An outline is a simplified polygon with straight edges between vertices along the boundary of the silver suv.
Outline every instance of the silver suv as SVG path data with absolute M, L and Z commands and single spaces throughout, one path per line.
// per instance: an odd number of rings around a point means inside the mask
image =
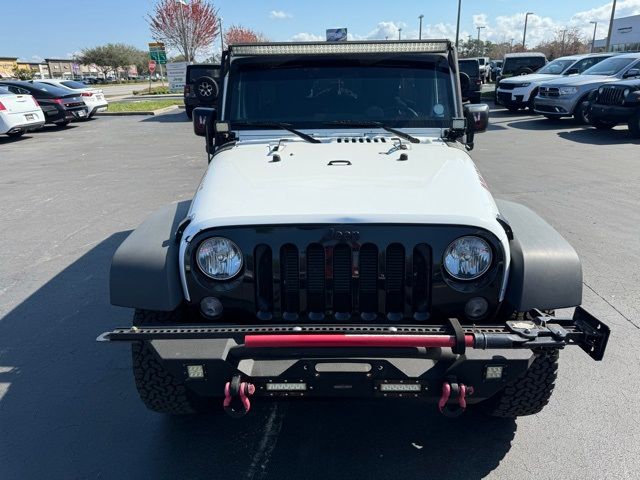
M 534 111 L 541 114 L 550 119 L 557 119 L 563 117 L 573 116 L 578 124 L 588 123 L 587 113 L 588 97 L 590 93 L 606 83 L 640 76 L 640 53 L 630 53 L 608 58 L 586 70 L 583 74 L 567 78 L 562 78 L 543 83 L 540 87 L 534 101 Z

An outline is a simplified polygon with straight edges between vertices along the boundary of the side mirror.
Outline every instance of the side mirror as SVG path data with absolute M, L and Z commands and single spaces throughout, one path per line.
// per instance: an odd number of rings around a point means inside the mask
M 482 133 L 487 130 L 489 122 L 489 115 L 490 109 L 487 104 L 470 104 L 464 106 L 464 115 L 467 120 L 467 133 L 471 132 L 474 133 Z
M 578 68 L 570 68 L 563 74 L 566 75 L 572 75 L 579 74 L 580 72 Z
M 640 69 L 636 68 L 633 68 L 624 73 L 623 78 L 637 77 L 640 76 Z
M 206 151 L 210 156 L 213 152 L 215 143 L 216 127 L 216 117 L 217 112 L 215 108 L 202 107 L 198 107 L 193 110 L 193 127 L 195 135 L 205 137 L 206 139 Z

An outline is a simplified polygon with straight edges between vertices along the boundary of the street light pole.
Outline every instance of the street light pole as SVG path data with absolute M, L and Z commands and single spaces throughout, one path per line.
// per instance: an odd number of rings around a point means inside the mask
M 223 28 L 223 23 L 222 25 L 223 19 L 221 16 L 219 20 L 220 33 L 221 53 L 221 60 L 222 62 L 222 57 L 224 50 Z
M 567 30 L 568 29 L 565 29 L 561 32 L 563 33 L 562 37 L 561 50 L 561 54 L 564 55 L 565 49 L 565 38 Z
M 616 7 L 616 0 L 613 0 L 613 2 L 610 20 L 609 25 L 609 29 L 606 42 L 605 51 L 607 52 L 609 51 L 612 32 L 615 13 Z
M 481 29 L 483 29 L 487 27 L 485 26 L 476 26 L 478 34 L 477 37 L 477 45 L 479 57 L 480 55 L 481 57 L 484 52 L 482 48 L 481 49 L 480 39 L 480 35 Z
M 185 60 L 190 63 L 191 61 L 188 42 L 188 33 L 186 21 L 184 13 L 184 6 L 188 7 L 188 3 L 184 0 L 176 0 L 180 5 L 181 16 L 182 24 L 181 26 L 182 30 L 182 39 L 185 50 Z
M 527 12 L 525 16 L 525 20 L 523 36 L 523 51 L 526 50 L 526 34 L 527 30 L 528 16 L 535 14 L 532 12 Z
M 399 28 L 398 31 L 398 40 L 401 40 L 401 36 L 402 28 Z
M 422 37 L 422 24 L 424 15 L 422 14 L 418 16 L 419 20 L 419 38 L 421 41 Z
M 456 31 L 456 37 L 455 44 L 457 50 L 459 46 L 459 38 L 460 22 L 461 4 L 461 0 L 458 0 L 457 24 Z
M 594 24 L 594 29 L 593 33 L 591 49 L 591 53 L 593 53 L 594 52 L 596 35 L 597 26 L 598 22 L 596 21 L 590 21 L 590 24 Z

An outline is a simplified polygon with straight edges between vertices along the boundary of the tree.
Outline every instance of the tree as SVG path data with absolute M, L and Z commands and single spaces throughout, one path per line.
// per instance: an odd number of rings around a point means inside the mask
M 229 45 L 240 43 L 247 43 L 265 41 L 267 40 L 264 35 L 249 28 L 238 25 L 231 25 L 224 33 L 224 44 Z
M 543 53 L 550 59 L 554 59 L 566 55 L 571 55 L 575 54 L 586 53 L 590 51 L 590 43 L 582 34 L 579 29 L 575 28 L 568 29 L 556 29 L 554 36 L 551 40 L 541 42 L 534 49 Z
M 13 73 L 16 78 L 20 80 L 29 80 L 33 79 L 34 75 L 34 71 L 28 68 L 22 68 L 17 66 L 13 68 Z
M 88 65 L 94 64 L 104 77 L 107 77 L 110 72 L 118 72 L 119 68 L 126 70 L 131 65 L 136 65 L 138 68 L 142 62 L 143 64 L 148 62 L 147 54 L 133 46 L 124 44 L 111 44 L 90 48 L 82 49 L 76 60 L 80 63 Z M 141 59 L 143 55 L 145 59 L 144 63 Z
M 152 35 L 155 40 L 164 42 L 168 47 L 173 48 L 183 55 L 186 61 L 193 61 L 200 52 L 210 49 L 219 33 L 219 23 L 218 10 L 207 0 L 192 0 L 188 3 L 181 0 L 158 0 L 153 12 L 146 17 L 148 21 Z

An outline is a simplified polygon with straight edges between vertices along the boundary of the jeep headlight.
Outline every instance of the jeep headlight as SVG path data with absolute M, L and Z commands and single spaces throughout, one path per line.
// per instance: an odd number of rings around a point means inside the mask
M 213 237 L 205 240 L 199 245 L 196 255 L 197 264 L 200 270 L 207 276 L 216 280 L 229 280 L 239 273 L 243 264 L 243 258 L 241 250 L 235 243 L 228 239 L 221 237 Z
M 485 274 L 491 265 L 492 259 L 492 252 L 491 248 L 487 242 L 479 237 L 471 236 L 464 236 L 457 239 L 450 244 L 445 251 L 443 261 L 445 269 L 449 275 L 458 280 L 474 280 Z
M 577 89 L 576 87 L 560 87 L 559 90 L 559 94 L 562 95 L 571 95 L 576 94 L 578 90 Z

